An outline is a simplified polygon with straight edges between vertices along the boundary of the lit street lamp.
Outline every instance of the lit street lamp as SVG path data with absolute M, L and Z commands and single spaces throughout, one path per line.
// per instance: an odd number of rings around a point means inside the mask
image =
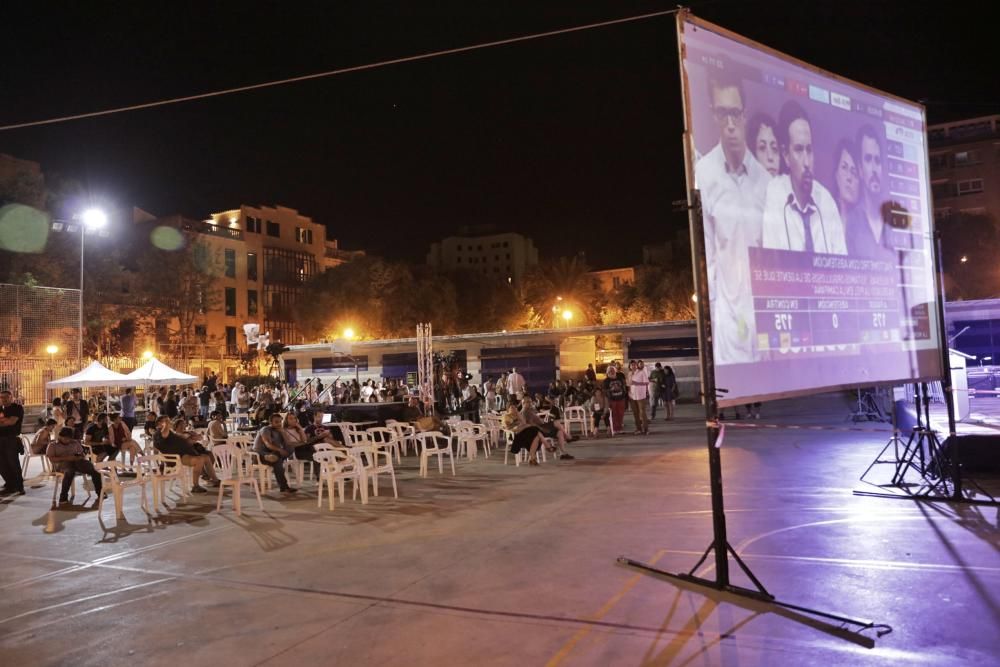
M 343 337 L 348 340 L 353 340 L 355 336 L 355 333 L 352 327 L 348 327 L 343 330 Z
M 85 234 L 88 229 L 98 229 L 107 224 L 107 215 L 98 208 L 89 208 L 78 217 L 81 222 L 80 229 L 80 282 L 79 305 L 79 333 L 78 366 L 82 368 L 83 339 L 84 331 L 84 301 L 83 296 L 85 267 L 84 263 L 85 249 Z
M 149 350 L 145 350 L 142 355 L 142 358 L 147 361 L 153 357 L 153 351 Z
M 573 318 L 573 313 L 571 310 L 567 309 L 562 312 L 562 316 L 565 321 L 567 322 L 567 327 L 571 319 Z

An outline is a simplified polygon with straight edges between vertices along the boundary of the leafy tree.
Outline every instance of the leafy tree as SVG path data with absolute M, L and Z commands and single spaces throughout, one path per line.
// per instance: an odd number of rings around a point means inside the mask
M 552 309 L 559 301 L 574 312 L 573 324 L 578 325 L 599 321 L 601 311 L 605 298 L 596 278 L 590 274 L 586 263 L 578 257 L 573 257 L 544 262 L 535 267 L 526 275 L 522 291 L 524 303 L 542 320 L 544 326 L 553 326 L 552 317 L 545 323 L 546 313 L 552 313 Z
M 1000 267 L 996 260 L 1000 247 L 1000 234 L 993 219 L 989 216 L 958 213 L 942 218 L 936 222 L 941 238 L 941 255 L 946 297 L 950 300 L 960 300 L 993 298 L 1000 294 Z

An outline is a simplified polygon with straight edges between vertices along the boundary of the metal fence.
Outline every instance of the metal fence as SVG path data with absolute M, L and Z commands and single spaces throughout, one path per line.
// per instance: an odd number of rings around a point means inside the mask
M 0 387 L 12 391 L 27 404 L 37 404 L 47 399 L 44 386 L 47 381 L 78 371 L 79 337 L 79 290 L 7 284 L 0 283 Z

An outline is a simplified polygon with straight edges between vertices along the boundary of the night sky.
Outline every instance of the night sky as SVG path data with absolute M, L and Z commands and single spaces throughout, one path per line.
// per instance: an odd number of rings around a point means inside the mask
M 37 128 L 0 132 L 0 151 L 40 162 L 45 170 L 82 181 L 97 198 L 163 215 L 180 213 L 197 218 L 244 203 L 288 205 L 324 224 L 343 246 L 399 258 L 422 260 L 430 243 L 466 224 L 488 224 L 533 236 L 544 257 L 583 251 L 596 269 L 639 262 L 642 244 L 665 239 L 687 218 L 671 211 L 670 201 L 684 197 L 678 69 L 673 16 L 665 17 L 214 99 Z M 671 8 L 663 2 L 365 2 L 27 3 L 5 8 L 2 54 L 0 125 L 260 82 Z M 926 100 L 931 123 L 1000 112 L 995 29 L 1000 15 L 986 3 L 952 3 L 948 7 L 908 2 L 726 2 L 691 3 L 696 15 L 824 68 L 909 99 Z

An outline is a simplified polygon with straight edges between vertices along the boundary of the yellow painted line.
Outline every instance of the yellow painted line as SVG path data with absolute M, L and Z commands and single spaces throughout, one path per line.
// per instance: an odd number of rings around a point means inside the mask
M 641 574 L 636 574 L 625 583 L 621 590 L 609 599 L 596 613 L 589 617 L 589 620 L 596 621 L 601 619 L 610 612 L 635 585 L 647 575 Z M 584 626 L 573 635 L 546 664 L 546 667 L 556 667 L 572 652 L 576 645 L 590 634 L 593 626 Z M 669 551 L 664 549 L 657 552 L 648 564 L 653 565 Z

